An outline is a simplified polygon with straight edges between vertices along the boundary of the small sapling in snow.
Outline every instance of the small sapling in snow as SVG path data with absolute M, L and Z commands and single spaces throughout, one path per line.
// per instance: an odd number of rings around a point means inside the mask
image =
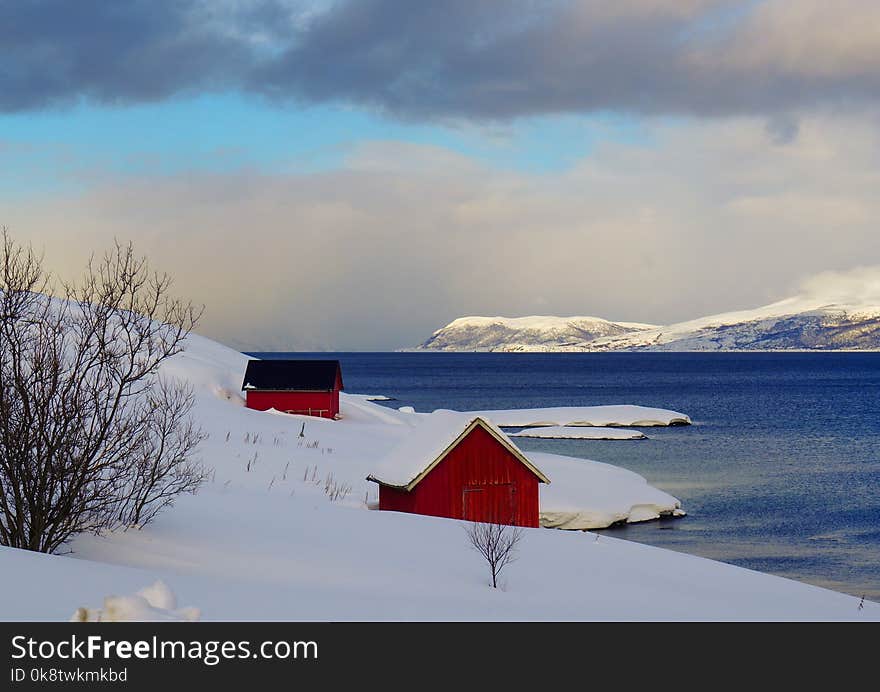
M 504 568 L 516 559 L 516 548 L 523 535 L 523 529 L 517 526 L 480 522 L 473 522 L 466 529 L 471 546 L 485 559 L 489 567 L 492 581 L 492 587 L 497 589 L 497 579 Z

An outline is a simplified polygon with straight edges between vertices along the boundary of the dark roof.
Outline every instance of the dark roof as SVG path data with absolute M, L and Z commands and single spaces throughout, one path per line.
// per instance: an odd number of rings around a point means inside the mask
M 342 382 L 340 364 L 338 360 L 249 360 L 242 386 L 243 390 L 330 391 L 334 389 L 338 374 L 341 389 Z

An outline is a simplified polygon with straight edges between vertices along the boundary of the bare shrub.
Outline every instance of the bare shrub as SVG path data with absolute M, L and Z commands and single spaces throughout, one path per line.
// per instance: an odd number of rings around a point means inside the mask
M 351 486 L 347 483 L 342 482 L 336 479 L 331 471 L 325 479 L 324 486 L 324 492 L 329 498 L 332 503 L 338 500 L 344 500 L 351 491 Z
M 493 588 L 497 588 L 497 578 L 505 567 L 516 559 L 516 548 L 523 535 L 523 528 L 515 526 L 502 524 L 474 522 L 467 527 L 467 535 L 472 546 L 486 561 L 490 570 Z
M 183 342 L 199 318 L 201 310 L 169 296 L 170 277 L 151 271 L 145 259 L 136 256 L 131 245 L 117 245 L 100 260 L 91 259 L 82 281 L 56 289 L 40 258 L 31 248 L 17 245 L 3 228 L 0 241 L 0 544 L 52 553 L 77 533 L 146 523 L 179 492 L 194 491 L 205 479 L 204 469 L 192 460 L 192 452 L 204 436 L 187 419 L 193 403 L 192 392 L 159 380 L 157 370 L 164 361 L 183 350 Z

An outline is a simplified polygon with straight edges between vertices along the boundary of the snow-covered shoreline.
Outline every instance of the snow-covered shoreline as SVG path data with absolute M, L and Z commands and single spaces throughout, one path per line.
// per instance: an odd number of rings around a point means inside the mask
M 559 407 L 543 408 L 475 411 L 470 413 L 488 418 L 501 427 L 583 426 L 584 427 L 660 427 L 692 424 L 690 417 L 683 413 L 662 409 L 632 405 L 607 405 L 605 406 Z
M 595 461 L 586 463 L 582 460 L 553 454 L 532 452 L 528 455 L 551 477 L 554 483 L 540 488 L 540 518 L 542 527 L 582 531 L 609 527 L 616 524 L 656 520 L 662 517 L 680 517 L 686 515 L 678 499 L 648 484 L 645 478 L 629 470 Z
M 207 339 L 192 335 L 187 350 L 164 366 L 163 375 L 184 379 L 195 388 L 197 421 L 210 434 L 200 450 L 212 480 L 194 496 L 184 496 L 143 530 L 80 536 L 71 543 L 72 556 L 49 556 L 0 547 L 0 572 L 11 587 L 0 592 L 0 618 L 7 620 L 66 620 L 79 608 L 96 607 L 112 595 L 135 594 L 159 579 L 173 590 L 180 602 L 198 609 L 207 620 L 880 620 L 880 606 L 832 591 L 707 560 L 582 531 L 526 530 L 518 560 L 506 571 L 501 591 L 487 587 L 485 565 L 467 544 L 463 521 L 368 510 L 376 502 L 375 487 L 365 479 L 379 460 L 427 414 L 408 413 L 374 403 L 366 395 L 342 395 L 342 420 L 334 421 L 246 409 L 239 390 L 247 357 Z M 542 524 L 577 529 L 653 519 L 681 510 L 677 499 L 649 485 L 640 475 L 613 466 L 549 454 L 528 453 L 553 482 L 540 488 Z M 566 408 L 504 413 L 504 422 L 602 423 L 640 420 L 669 421 L 685 414 L 608 411 L 600 418 L 591 414 Z

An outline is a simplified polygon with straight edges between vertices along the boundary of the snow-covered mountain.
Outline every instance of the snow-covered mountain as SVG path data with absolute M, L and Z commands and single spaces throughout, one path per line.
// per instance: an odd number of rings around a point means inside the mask
M 585 316 L 567 317 L 537 316 L 515 318 L 470 316 L 457 319 L 433 334 L 419 349 L 455 351 L 535 351 L 582 350 L 580 345 L 601 338 L 614 338 L 637 332 L 658 329 L 655 325 L 620 322 L 612 322 L 601 318 Z
M 719 314 L 666 326 L 657 326 L 610 321 L 589 317 L 534 317 L 512 318 L 467 317 L 458 319 L 434 333 L 428 340 L 418 346 L 418 350 L 521 352 L 532 351 L 602 351 L 625 350 L 681 351 L 792 350 L 880 350 L 880 304 L 843 304 L 825 301 L 817 297 L 799 296 L 755 309 Z

